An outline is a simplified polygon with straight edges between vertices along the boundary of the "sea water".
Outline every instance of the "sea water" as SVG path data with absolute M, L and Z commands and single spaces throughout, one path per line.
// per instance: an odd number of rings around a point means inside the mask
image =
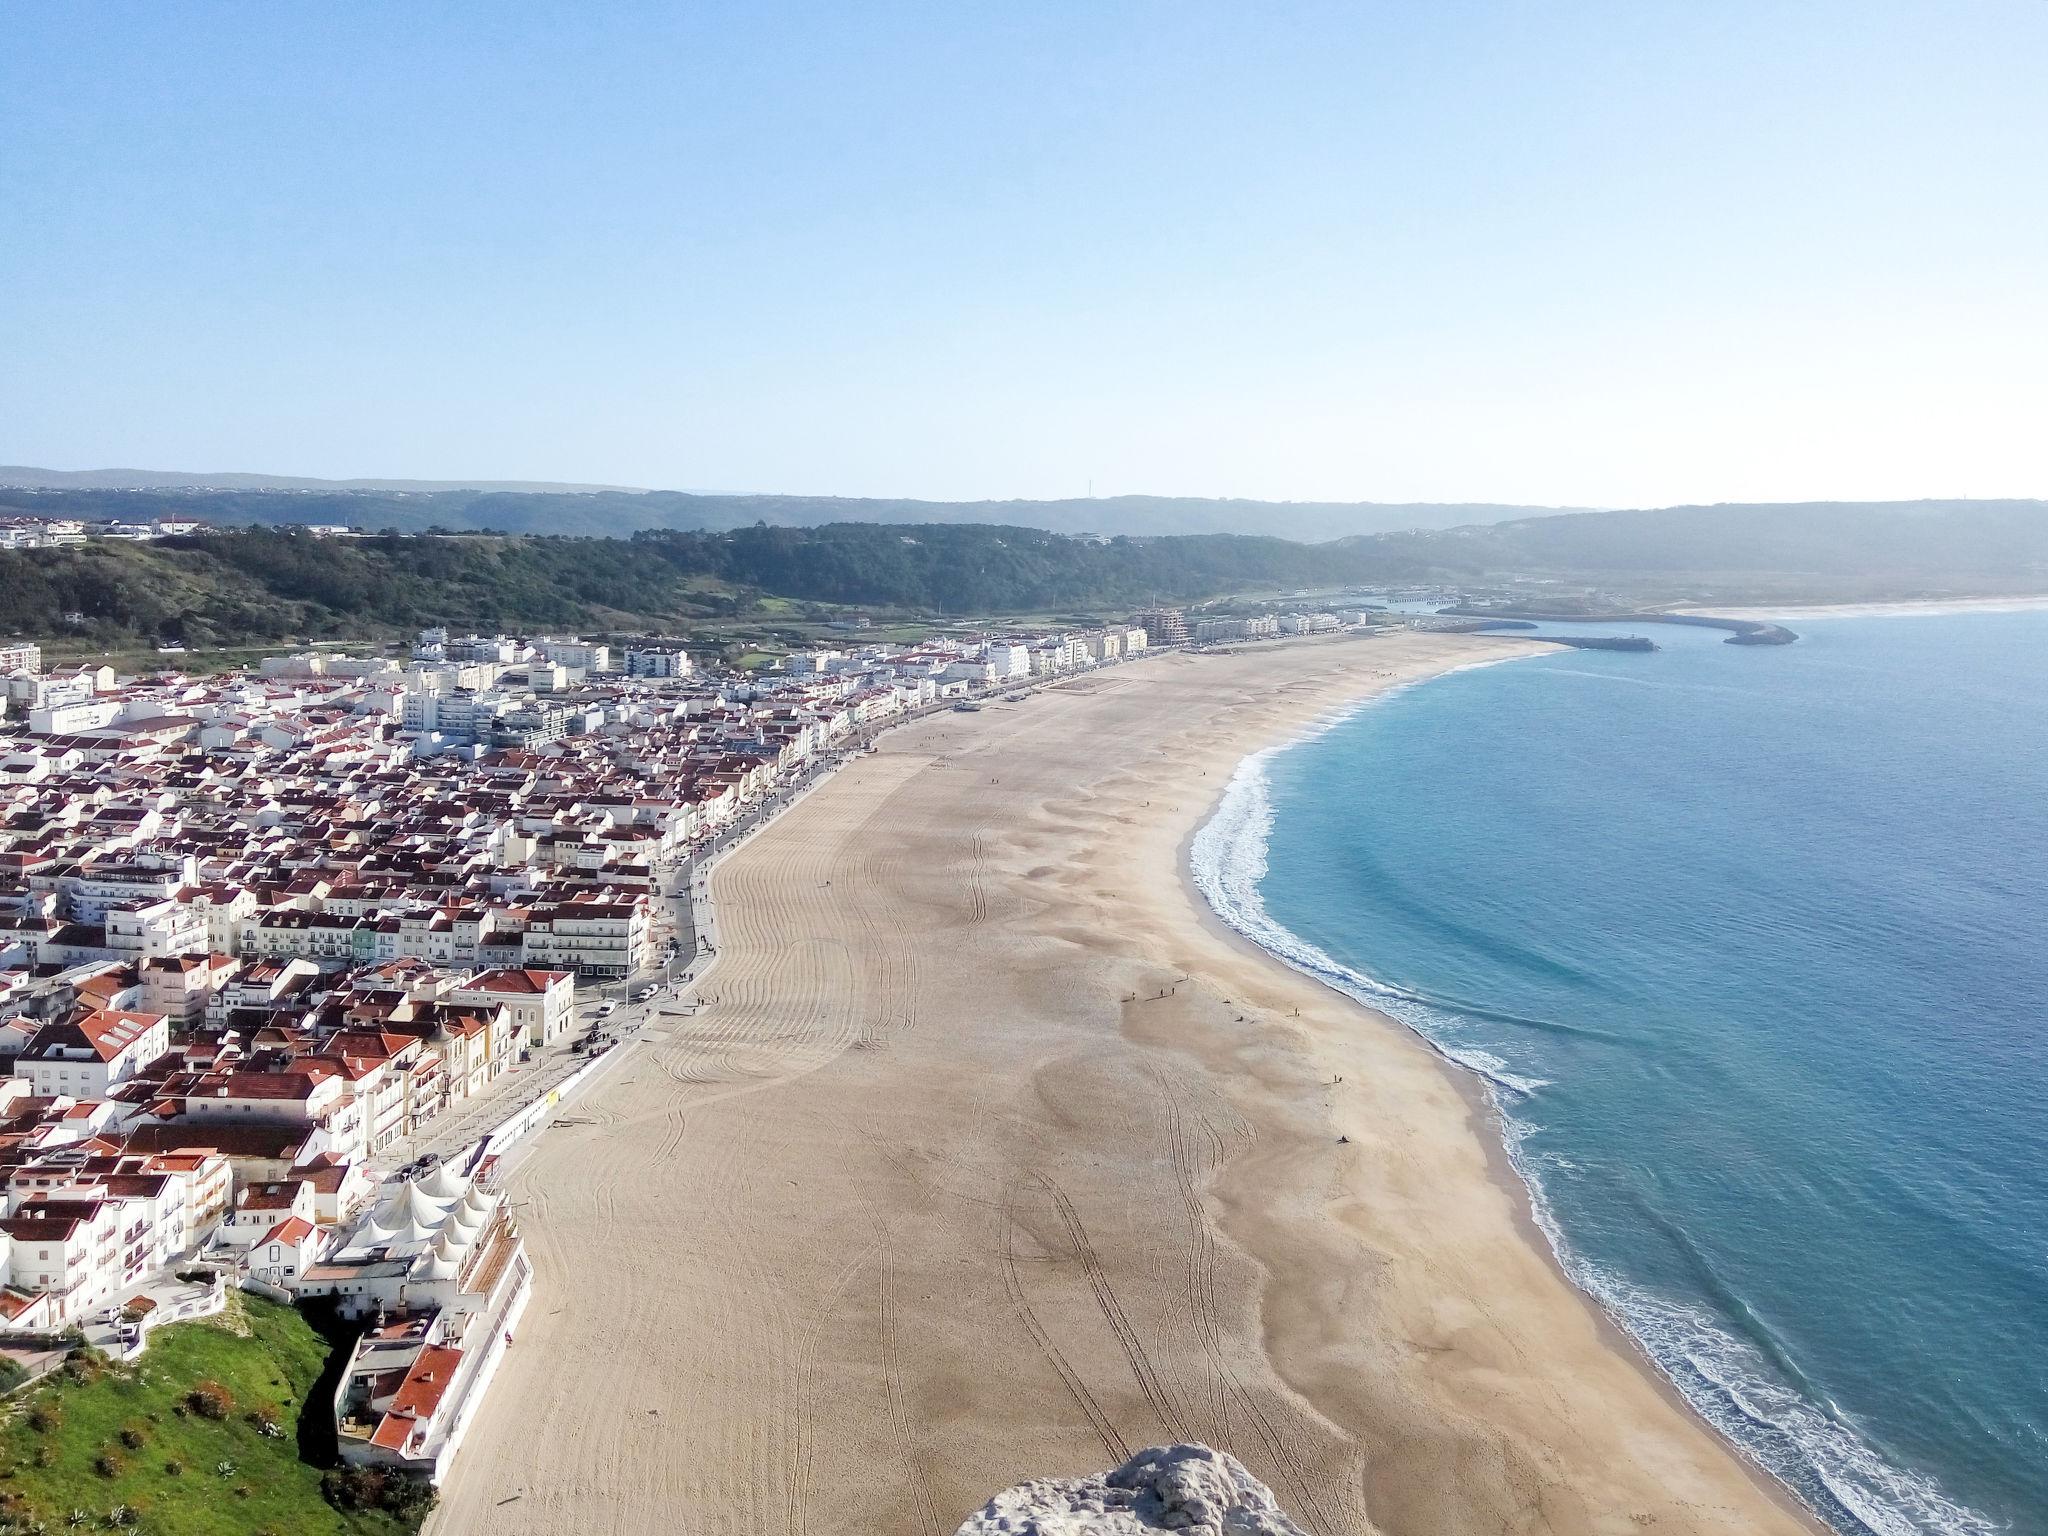
M 1283 957 L 1409 1024 L 1487 1081 L 1511 1155 L 1566 1271 L 1620 1321 L 1703 1415 L 1843 1533 L 2048 1532 L 2048 612 L 1804 619 L 1792 647 L 1732 647 L 1718 632 L 1654 626 L 1657 653 L 1566 652 L 1457 672 L 1383 698 L 1241 768 L 1193 851 L 1198 881 L 1226 919 Z

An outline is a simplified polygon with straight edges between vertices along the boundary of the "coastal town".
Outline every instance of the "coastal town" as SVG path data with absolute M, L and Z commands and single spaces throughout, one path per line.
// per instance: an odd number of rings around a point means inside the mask
M 48 666 L 33 643 L 0 651 L 7 713 L 0 739 L 0 1091 L 0 1349 L 27 1363 L 84 1342 L 124 1359 L 146 1350 L 150 1327 L 220 1309 L 230 1288 L 331 1309 L 360 1329 L 334 1394 L 336 1442 L 346 1462 L 440 1480 L 531 1300 L 535 1278 L 502 1180 L 528 1141 L 657 1021 L 691 1014 L 718 946 L 704 878 L 710 862 L 895 722 L 944 709 L 972 710 L 1194 639 L 1182 614 L 1158 610 L 1112 626 L 795 651 L 751 672 L 699 667 L 683 644 L 422 632 L 405 656 L 284 653 L 237 674 L 119 676 L 105 665 Z M 1371 621 L 1363 615 L 1294 614 L 1200 635 L 1204 641 L 1318 633 Z

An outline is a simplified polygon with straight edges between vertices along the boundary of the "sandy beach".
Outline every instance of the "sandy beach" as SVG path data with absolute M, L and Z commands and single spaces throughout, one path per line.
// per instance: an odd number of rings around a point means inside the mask
M 775 1536 L 945 1536 L 991 1493 L 1021 1478 L 1097 1472 L 1145 1444 L 1199 1439 L 1238 1455 L 1314 1535 L 1491 1536 L 1505 1532 L 1793 1533 L 1814 1528 L 1676 1401 L 1540 1250 L 1473 1094 L 1411 1034 L 1238 942 L 1209 917 L 1177 865 L 1238 760 L 1339 706 L 1448 667 L 1538 649 L 1494 636 L 1399 635 L 1146 660 L 972 715 L 948 713 L 895 732 L 722 865 L 713 878 L 724 947 L 700 1014 L 670 1019 L 532 1147 L 510 1186 L 537 1269 L 537 1294 L 446 1487 L 435 1536 L 602 1533 Z

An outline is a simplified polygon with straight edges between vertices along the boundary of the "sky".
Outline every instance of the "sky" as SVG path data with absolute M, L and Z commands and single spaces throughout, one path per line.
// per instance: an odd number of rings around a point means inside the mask
M 1031 4 L 751 3 L 117 4 L 0 0 L 0 463 L 354 476 L 575 480 L 657 487 L 964 499 L 1129 494 L 1614 506 L 1729 500 L 2048 495 L 2048 7 L 2042 0 L 1481 3 L 1477 0 L 1032 0 Z

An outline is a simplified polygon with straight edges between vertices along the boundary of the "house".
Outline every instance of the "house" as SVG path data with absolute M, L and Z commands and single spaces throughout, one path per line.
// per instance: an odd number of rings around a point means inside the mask
M 236 1184 L 282 1179 L 291 1168 L 324 1152 L 324 1136 L 317 1126 L 275 1121 L 243 1124 L 203 1123 L 181 1118 L 159 1123 L 138 1123 L 127 1131 L 123 1149 L 130 1154 L 149 1156 L 178 1153 L 202 1145 L 228 1161 Z
M 42 1294 L 46 1299 L 42 1312 L 47 1323 L 62 1326 L 85 1317 L 117 1293 L 121 1282 L 121 1202 L 97 1195 L 74 1198 L 35 1197 L 12 1216 L 0 1219 L 0 1234 L 5 1234 L 7 1265 L 4 1284 L 8 1290 Z
M 501 968 L 484 971 L 446 993 L 446 1000 L 457 1005 L 505 1006 L 520 1039 L 536 1047 L 552 1044 L 574 1029 L 574 976 L 570 971 L 517 968 Z
M 316 1218 L 316 1198 L 312 1185 L 304 1180 L 289 1178 L 248 1183 L 237 1194 L 232 1212 L 220 1226 L 215 1236 L 218 1247 L 234 1251 L 245 1251 L 286 1221 L 299 1217 L 311 1223 Z
M 292 1216 L 280 1222 L 245 1251 L 242 1262 L 244 1270 L 253 1278 L 280 1289 L 290 1290 L 303 1271 L 317 1260 L 325 1243 L 321 1230 L 306 1217 Z
M 51 1021 L 40 1026 L 22 1049 L 16 1063 L 16 1075 L 27 1079 L 36 1095 L 53 1097 L 61 1094 L 81 1099 L 105 1099 L 109 1090 L 164 1054 L 169 1048 L 169 1025 L 164 1015 L 96 1009 L 73 1021 Z
M 336 1394 L 336 1426 L 341 1456 L 351 1464 L 397 1468 L 438 1481 L 457 1449 L 531 1294 L 531 1267 L 501 1195 L 441 1165 L 417 1179 L 386 1184 L 382 1197 L 329 1256 L 301 1270 L 299 1295 L 331 1295 L 344 1315 L 380 1317 L 359 1340 Z
M 142 1011 L 164 1015 L 179 1027 L 191 1026 L 203 1018 L 210 998 L 234 973 L 240 962 L 219 953 L 184 954 L 145 958 L 138 966 L 141 991 L 139 1006 Z
M 315 1223 L 324 1226 L 340 1225 L 374 1193 L 375 1183 L 360 1163 L 341 1160 L 327 1152 L 289 1170 L 287 1177 L 303 1182 L 312 1190 Z

